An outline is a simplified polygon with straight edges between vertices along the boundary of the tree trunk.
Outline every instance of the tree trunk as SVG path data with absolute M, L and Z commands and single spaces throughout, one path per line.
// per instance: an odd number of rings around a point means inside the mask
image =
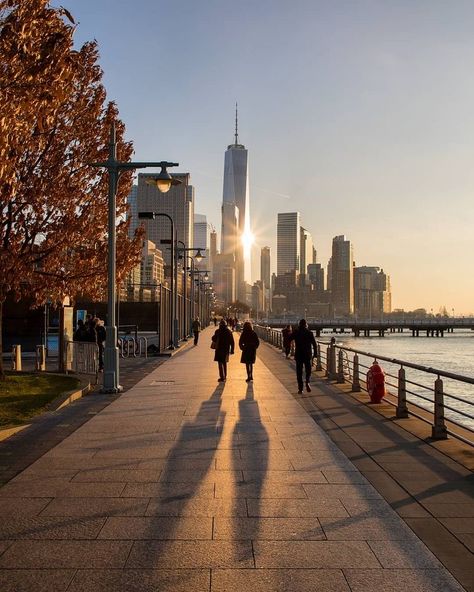
M 3 342 L 2 338 L 3 326 L 3 300 L 4 299 L 0 298 L 0 380 L 4 380 L 5 376 L 3 364 Z

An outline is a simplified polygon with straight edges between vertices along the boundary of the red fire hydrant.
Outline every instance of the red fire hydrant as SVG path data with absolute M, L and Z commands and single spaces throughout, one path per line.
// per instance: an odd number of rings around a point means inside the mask
M 380 403 L 382 399 L 385 395 L 385 375 L 383 370 L 376 360 L 375 360 L 370 368 L 367 373 L 366 379 L 367 389 L 369 395 L 372 403 Z

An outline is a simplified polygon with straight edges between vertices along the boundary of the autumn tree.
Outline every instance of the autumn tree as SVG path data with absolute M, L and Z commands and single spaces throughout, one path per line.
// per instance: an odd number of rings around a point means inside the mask
M 0 201 L 1 213 L 0 236 L 0 311 L 8 293 L 18 299 L 28 296 L 37 306 L 48 300 L 59 302 L 67 295 L 84 293 L 97 298 L 106 291 L 107 223 L 107 174 L 92 167 L 88 163 L 107 160 L 110 123 L 116 121 L 119 159 L 128 160 L 132 153 L 132 145 L 124 141 L 124 124 L 118 120 L 117 106 L 106 101 L 96 43 L 87 43 L 77 50 L 73 47 L 74 20 L 65 9 L 51 7 L 49 0 L 0 0 Z M 121 175 L 117 196 L 117 273 L 118 281 L 138 261 L 141 237 L 130 240 L 125 220 L 126 200 L 131 184 L 131 173 Z

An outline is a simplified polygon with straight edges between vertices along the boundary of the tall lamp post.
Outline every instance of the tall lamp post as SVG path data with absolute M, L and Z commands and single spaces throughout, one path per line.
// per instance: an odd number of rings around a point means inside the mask
M 184 305 L 185 333 L 185 340 L 188 333 L 191 329 L 191 322 L 188 323 L 187 318 L 186 304 L 187 278 L 187 266 L 186 259 L 190 257 L 192 264 L 191 269 L 193 274 L 194 270 L 194 261 L 201 262 L 204 258 L 201 252 L 202 249 L 198 247 L 187 247 L 183 241 L 178 241 L 177 243 L 183 246 L 177 247 L 178 253 L 183 252 L 184 283 L 183 289 Z M 197 251 L 196 255 L 192 256 L 187 254 L 187 252 Z M 193 317 L 194 310 L 190 310 L 190 318 Z M 191 296 L 193 298 L 193 290 Z
M 106 339 L 104 354 L 104 374 L 102 392 L 109 393 L 116 393 L 122 390 L 119 380 L 119 353 L 117 345 L 117 332 L 115 308 L 116 294 L 116 194 L 121 171 L 152 167 L 160 167 L 161 171 L 157 176 L 157 185 L 160 191 L 167 192 L 172 185 L 180 182 L 172 178 L 166 169 L 170 167 L 178 166 L 180 164 L 163 161 L 157 162 L 122 162 L 117 160 L 116 126 L 112 123 L 110 133 L 108 161 L 91 163 L 90 166 L 107 169 L 108 173 L 108 293 Z

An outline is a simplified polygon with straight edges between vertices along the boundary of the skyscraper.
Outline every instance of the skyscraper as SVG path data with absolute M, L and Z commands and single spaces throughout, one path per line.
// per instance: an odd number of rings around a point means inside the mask
M 204 258 L 200 263 L 196 263 L 197 267 L 211 271 L 210 264 L 210 228 L 205 215 L 199 214 L 194 214 L 194 231 L 193 244 L 188 246 L 199 248 Z M 192 255 L 197 254 L 194 251 Z
M 189 183 L 190 179 L 189 173 L 179 173 L 171 175 L 183 182 L 179 185 L 172 186 L 167 193 L 161 193 L 154 184 L 150 185 L 146 181 L 156 178 L 156 174 L 150 173 L 139 173 L 138 178 L 137 201 L 137 211 L 151 211 L 171 215 L 175 225 L 177 240 L 183 241 L 188 246 L 194 246 L 194 187 Z M 163 216 L 159 216 L 152 220 L 145 220 L 146 238 L 152 241 L 160 248 L 160 240 L 169 240 L 171 236 L 170 221 Z M 166 266 L 171 264 L 171 254 L 169 248 L 163 247 L 163 256 Z
M 227 236 L 230 231 L 223 221 L 221 254 L 228 254 L 232 243 L 235 257 L 236 280 L 237 294 L 239 299 L 245 300 L 245 291 L 244 280 L 249 279 L 250 267 L 250 249 L 245 253 L 242 238 L 250 236 L 249 200 L 248 177 L 248 152 L 243 144 L 239 144 L 238 131 L 238 114 L 236 108 L 234 143 L 229 145 L 225 153 L 223 193 L 223 214 L 228 212 L 229 205 L 237 207 L 238 219 L 237 225 L 238 231 L 237 236 Z
M 270 247 L 265 246 L 261 250 L 261 274 L 260 272 L 261 286 L 263 291 L 264 305 L 264 310 L 268 311 L 270 307 L 271 297 L 271 284 Z
M 314 257 L 315 253 L 312 237 L 309 231 L 302 227 L 300 230 L 301 234 L 300 239 L 301 246 L 300 273 L 302 276 L 302 283 L 309 284 L 308 272 L 307 268 L 309 264 L 315 263 Z
M 279 213 L 277 227 L 277 275 L 280 276 L 286 273 L 295 271 L 300 273 L 301 249 L 300 212 L 292 212 L 290 213 Z
M 355 311 L 360 318 L 378 318 L 384 313 L 391 312 L 391 297 L 390 278 L 380 267 L 363 266 L 354 268 L 354 305 Z
M 343 235 L 334 237 L 332 245 L 331 272 L 331 290 L 332 294 L 331 298 L 335 316 L 344 316 L 352 314 L 354 310 L 353 270 L 353 249 L 350 241 Z

